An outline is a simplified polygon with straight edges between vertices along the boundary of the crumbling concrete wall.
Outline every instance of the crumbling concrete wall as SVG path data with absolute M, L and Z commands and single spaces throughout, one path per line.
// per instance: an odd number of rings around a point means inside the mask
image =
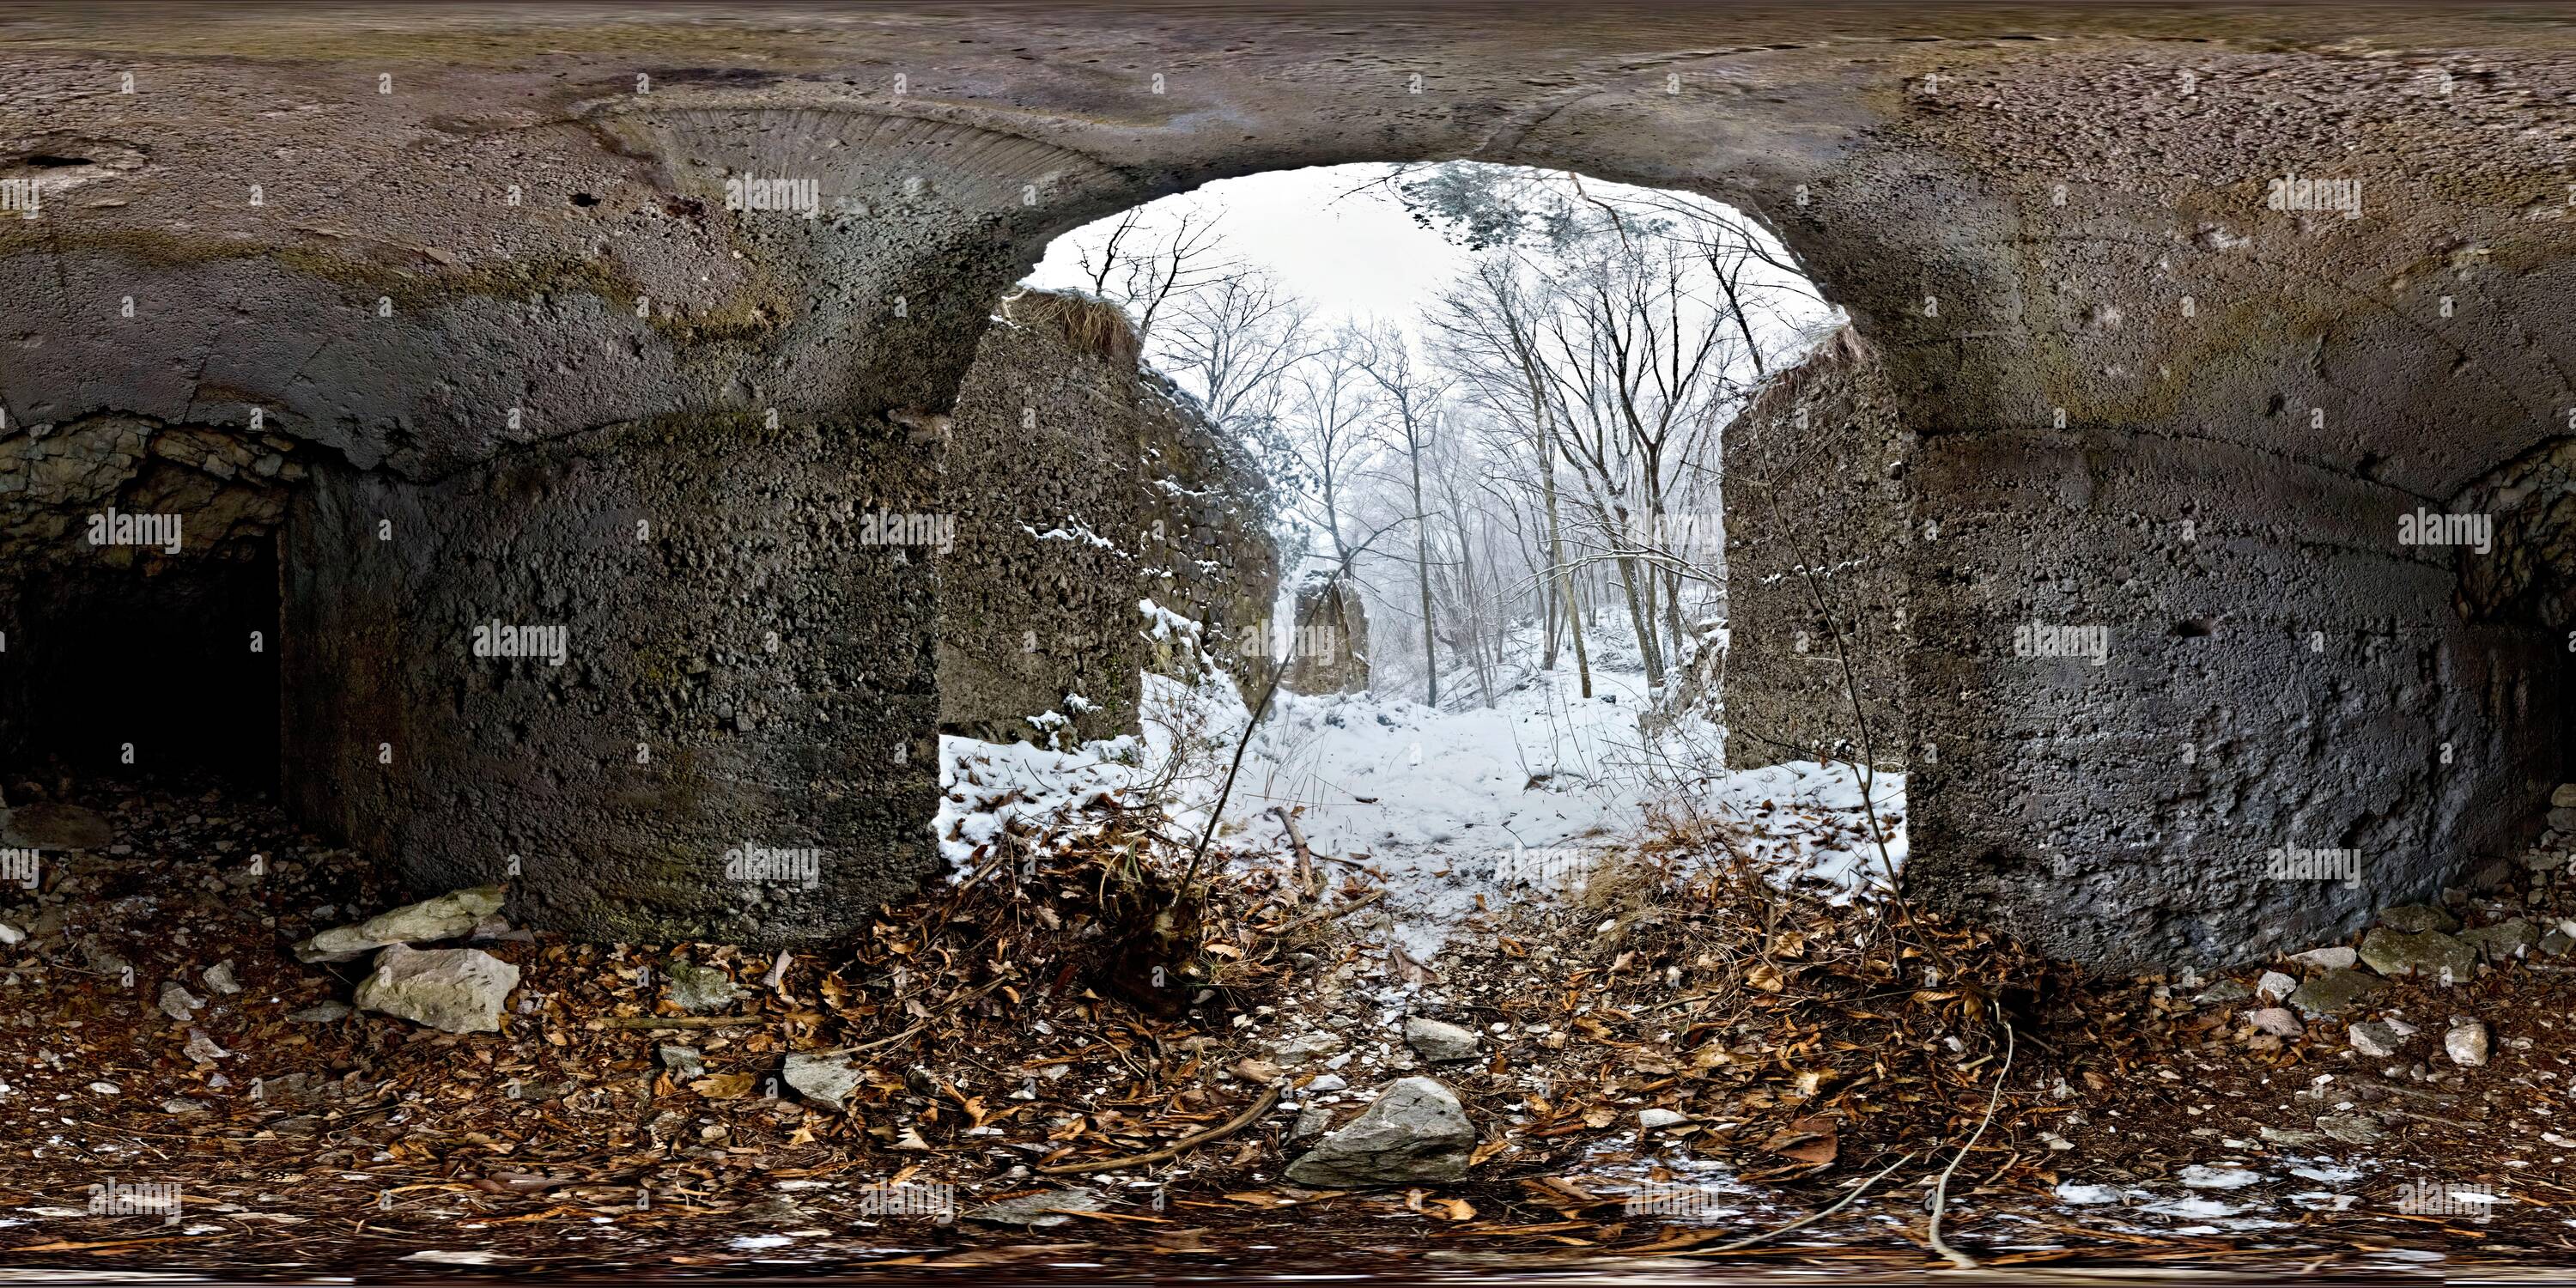
M 279 433 L 507 526 L 462 483 L 508 458 L 648 418 L 759 415 L 863 436 L 788 458 L 789 474 L 863 446 L 888 411 L 949 405 L 999 296 L 1055 235 L 1108 212 L 1231 174 L 1347 161 L 1461 157 L 1541 165 L 1721 197 L 1770 226 L 1876 351 L 1913 450 L 1906 697 L 1914 731 L 1909 884 L 1925 902 L 2107 968 L 2240 960 L 2310 944 L 2443 882 L 2563 778 L 2564 641 L 2523 620 L 2461 620 L 2455 551 L 2399 543 L 2397 523 L 2561 435 L 2576 394 L 2576 221 L 2564 216 L 2576 109 L 2550 91 L 2572 50 L 2560 29 L 2459 9 L 2018 7 L 1806 8 L 1426 14 L 1346 32 L 1265 13 L 912 14 L 820 30 L 791 16 L 544 27 L 496 11 L 420 10 L 322 46 L 300 16 L 252 10 L 172 36 L 165 23 L 62 11 L 23 20 L 0 179 L 75 182 L 34 219 L 0 218 L 0 294 L 13 302 L 0 399 L 15 426 L 116 412 L 190 424 L 200 403 L 271 408 Z M 483 751 L 446 791 L 542 816 L 627 809 L 614 778 Z M 691 779 L 757 817 L 838 809 L 838 773 Z M 2349 846 L 2366 858 L 2356 886 L 2281 879 L 2267 857 L 2284 846 Z M 817 198 L 803 211 L 728 209 L 728 177 L 788 177 Z M 758 514 L 761 460 L 665 496 Z M 2023 627 L 2107 632 L 2103 660 L 2017 653 Z M 423 884 L 450 871 L 432 836 L 425 857 L 389 852 Z M 669 50 L 673 65 L 636 94 L 637 48 Z M 622 696 L 598 709 L 658 734 L 647 703 Z M 745 589 L 691 566 L 672 595 Z M 829 586 L 841 569 L 789 557 L 777 571 Z M 168 62 L 131 96 L 83 91 Z M 673 620 L 714 626 L 722 610 L 675 601 Z M 416 679 L 406 701 L 471 702 Z M 786 740 L 739 767 L 781 770 Z M 551 564 L 516 575 L 592 584 Z
M 352 470 L 323 470 L 296 498 L 286 545 L 287 791 L 299 813 L 399 862 L 423 889 L 511 881 L 514 916 L 601 939 L 784 942 L 839 933 L 856 910 L 899 896 L 938 865 L 925 825 L 937 806 L 935 591 L 930 551 L 866 540 L 864 505 L 928 512 L 936 503 L 932 449 L 887 423 L 764 426 L 762 418 L 699 416 L 608 427 L 427 484 Z M 762 865 L 753 851 L 812 858 L 812 864 Z
M 1282 675 L 1281 685 L 1292 692 L 1309 695 L 1367 692 L 1370 680 L 1368 623 L 1363 597 L 1349 584 L 1323 577 L 1310 577 L 1295 593 L 1293 640 L 1288 642 L 1288 664 Z
M 1824 340 L 1794 367 L 1777 373 L 1722 433 L 1729 647 L 1702 650 L 1696 665 L 1710 672 L 1727 732 L 1726 764 L 1739 770 L 1792 760 L 1861 760 L 1865 750 L 1874 768 L 1903 771 L 1913 739 L 1906 683 L 1911 441 L 1901 425 L 1879 358 L 1847 327 Z
M 1139 729 L 1140 669 L 1192 663 L 1167 632 L 1155 639 L 1142 600 L 1196 623 L 1209 653 L 1231 661 L 1220 643 L 1275 596 L 1277 559 L 1267 524 L 1273 502 L 1241 454 L 1162 377 L 1138 367 L 1138 337 L 1118 306 L 1075 296 L 1025 291 L 1006 299 L 960 389 L 944 458 L 941 507 L 955 518 L 955 546 L 940 553 L 939 687 L 942 730 L 994 741 L 1098 738 Z

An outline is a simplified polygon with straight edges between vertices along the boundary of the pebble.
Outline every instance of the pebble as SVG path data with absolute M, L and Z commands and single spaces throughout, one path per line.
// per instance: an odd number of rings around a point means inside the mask
M 1689 1116 L 1666 1108 L 1651 1108 L 1638 1112 L 1638 1122 L 1641 1129 L 1650 1131 L 1680 1125 L 1689 1121 Z
M 291 1012 L 286 1018 L 292 1023 L 324 1023 L 335 1022 L 348 1016 L 352 1009 L 348 1004 L 337 1001 L 327 1001 Z
M 2487 1028 L 2482 1022 L 2468 1021 L 2450 1029 L 2445 1035 L 2444 1042 L 2445 1050 L 2454 1064 L 2464 1067 L 2484 1066 L 2489 1060 L 2489 1036 Z
M 2357 950 L 2350 946 L 2338 945 L 2313 949 L 2293 955 L 2289 960 L 2310 967 L 2320 969 L 2352 969 L 2358 962 Z
M 2297 1016 L 2287 1008 L 2269 1007 L 2253 1011 L 2245 1017 L 2255 1027 L 2263 1032 L 2284 1038 L 2299 1036 L 2303 1031 L 2303 1026 Z
M 2258 996 L 2277 1002 L 2287 998 L 2298 986 L 2298 980 L 2284 973 L 2276 971 L 2266 971 L 2260 977 L 2254 989 Z
M 2364 1022 L 2352 1026 L 2348 1032 L 2352 1049 L 2363 1057 L 2378 1059 L 2397 1055 L 2404 1045 L 2404 1037 L 2388 1024 L 2377 1022 Z
M 158 1008 L 172 1020 L 183 1022 L 190 1020 L 195 1012 L 206 1004 L 205 1000 L 190 994 L 180 982 L 174 980 L 164 982 L 159 997 Z

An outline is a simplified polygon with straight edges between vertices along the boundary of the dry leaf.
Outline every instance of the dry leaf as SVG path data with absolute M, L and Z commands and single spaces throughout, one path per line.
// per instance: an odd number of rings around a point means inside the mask
M 738 1098 L 747 1093 L 754 1083 L 755 1077 L 750 1071 L 730 1074 L 713 1075 L 691 1081 L 687 1086 L 706 1099 L 715 1100 Z

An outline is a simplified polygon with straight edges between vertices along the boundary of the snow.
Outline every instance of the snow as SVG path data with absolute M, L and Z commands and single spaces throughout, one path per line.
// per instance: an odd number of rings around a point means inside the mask
M 1684 815 L 1738 825 L 1739 842 L 1781 882 L 1809 881 L 1842 900 L 1885 886 L 1886 872 L 1861 814 L 1862 786 L 1847 766 L 1797 762 L 1730 774 L 1717 766 L 1723 731 L 1693 715 L 1657 721 L 1653 737 L 1640 731 L 1653 702 L 1641 669 L 1625 668 L 1611 640 L 1586 698 L 1570 658 L 1502 681 L 1493 705 L 1435 709 L 1410 699 L 1371 694 L 1306 696 L 1280 690 L 1242 758 L 1217 836 L 1235 850 L 1277 856 L 1289 849 L 1276 809 L 1291 813 L 1314 852 L 1363 864 L 1384 876 L 1398 944 L 1418 960 L 1428 960 L 1481 899 L 1489 909 L 1578 887 L 1583 875 L 1659 817 Z M 1150 672 L 1143 677 L 1142 733 L 1065 749 L 942 738 L 943 806 L 935 825 L 945 855 L 962 876 L 1009 823 L 1063 820 L 1106 796 L 1160 794 L 1180 837 L 1204 830 L 1249 711 L 1234 685 L 1214 670 L 1195 687 Z M 1889 773 L 1872 781 L 1890 862 L 1900 868 L 1905 855 L 1903 775 Z M 1149 637 L 1195 636 L 1197 625 L 1145 599 L 1136 605 Z M 1030 717 L 1043 730 L 1062 726 L 1059 713 Z M 1452 694 L 1475 691 L 1464 674 L 1447 682 Z

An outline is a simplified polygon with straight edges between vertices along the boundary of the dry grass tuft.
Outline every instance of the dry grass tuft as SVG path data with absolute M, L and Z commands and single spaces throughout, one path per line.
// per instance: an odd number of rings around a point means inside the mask
M 1141 340 L 1122 307 L 1111 301 L 1079 293 L 1028 290 L 1003 300 L 1002 315 L 1017 325 L 1045 328 L 1057 334 L 1071 349 L 1129 368 L 1140 360 Z

